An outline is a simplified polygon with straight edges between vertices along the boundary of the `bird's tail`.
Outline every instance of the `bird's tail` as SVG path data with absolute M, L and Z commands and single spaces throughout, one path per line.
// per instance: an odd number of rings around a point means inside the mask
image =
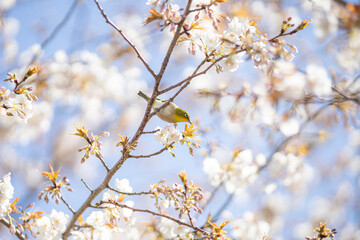
M 145 94 L 141 91 L 140 92 L 139 90 L 138 95 L 143 98 L 147 101 L 149 101 L 150 97 Z

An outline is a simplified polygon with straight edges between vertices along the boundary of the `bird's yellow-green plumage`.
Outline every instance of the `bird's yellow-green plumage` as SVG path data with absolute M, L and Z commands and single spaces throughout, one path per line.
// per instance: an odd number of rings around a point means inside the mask
M 156 115 L 161 119 L 164 121 L 171 123 L 182 122 L 189 122 L 191 125 L 190 116 L 185 110 L 184 110 L 180 108 L 175 104 L 171 102 L 170 101 L 169 105 L 159 111 Z M 164 100 L 159 99 L 155 99 L 153 106 L 152 106 L 154 110 L 161 107 L 162 105 L 166 103 L 166 101 Z M 145 99 L 147 101 L 149 101 L 150 97 L 145 94 L 141 91 L 140 92 L 139 90 L 138 95 Z

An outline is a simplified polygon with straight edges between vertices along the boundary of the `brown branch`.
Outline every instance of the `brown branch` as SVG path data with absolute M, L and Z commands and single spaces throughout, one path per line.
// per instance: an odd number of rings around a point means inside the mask
M 143 131 L 142 134 L 151 134 L 155 133 L 159 131 L 159 129 L 151 131 Z
M 158 151 L 154 153 L 147 155 L 129 155 L 128 158 L 149 158 L 153 156 L 159 155 L 160 154 L 166 150 L 172 147 L 175 143 L 176 142 L 172 142 L 171 144 L 164 147 Z
M 121 208 L 126 208 L 131 210 L 134 212 L 139 212 L 148 213 L 152 215 L 161 217 L 166 218 L 175 222 L 180 225 L 186 226 L 202 233 L 208 236 L 210 236 L 210 233 L 200 228 L 182 221 L 180 220 L 165 214 L 159 213 L 146 209 L 139 209 L 133 208 L 123 204 L 115 203 L 117 202 L 105 201 L 101 201 L 100 204 L 112 204 Z M 91 207 L 98 208 L 105 208 L 103 207 L 93 206 Z
M 110 169 L 107 165 L 103 158 L 97 155 L 95 156 L 99 159 L 106 170 L 108 173 L 110 170 Z
M 188 211 L 187 215 L 189 219 L 189 221 L 192 227 L 195 227 L 193 223 L 192 216 L 191 218 L 190 211 Z
M 20 230 L 15 228 L 15 233 L 14 233 L 17 237 L 18 239 L 23 240 L 28 239 L 19 231 Z M 11 225 L 9 221 L 4 218 L 2 219 L 0 219 L 0 222 L 4 225 L 9 229 L 11 228 Z
M 17 89 L 18 90 L 20 85 L 25 82 L 28 78 L 28 76 L 26 76 L 26 73 L 25 75 L 21 81 L 20 82 L 14 81 L 15 85 L 13 91 L 15 93 L 17 93 Z
M 177 87 L 182 85 L 184 83 L 188 81 L 190 81 L 197 76 L 195 76 L 199 70 L 208 60 L 208 56 L 205 57 L 205 58 L 198 66 L 194 71 L 191 76 L 190 76 L 179 82 L 178 83 L 171 86 L 167 88 L 160 91 L 159 90 L 159 95 L 160 95 L 169 91 Z
M 108 189 L 117 193 L 127 195 L 149 195 L 154 194 L 150 191 L 146 192 L 145 191 L 141 192 L 136 192 L 130 193 L 122 192 L 110 186 L 107 186 Z
M 122 165 L 125 160 L 126 160 L 128 153 L 129 152 L 125 151 L 120 159 L 115 165 L 106 175 L 103 181 L 102 182 L 96 189 L 92 190 L 89 196 L 84 202 L 81 206 L 73 215 L 68 224 L 68 225 L 63 234 L 63 239 L 65 240 L 69 237 L 71 229 L 72 229 L 74 225 L 77 220 L 81 215 L 91 204 L 91 203 L 108 185 L 113 176 Z
M 157 75 L 158 79 L 162 79 L 163 75 L 165 71 L 169 61 L 174 48 L 175 48 L 177 41 L 180 35 L 181 31 L 182 28 L 186 18 L 190 11 L 190 7 L 192 2 L 192 0 L 188 0 L 187 5 L 184 12 L 183 16 L 181 20 L 177 25 L 177 28 L 173 38 L 171 42 L 169 47 L 162 64 L 159 74 Z
M 151 68 L 144 58 L 140 53 L 136 47 L 128 37 L 124 34 L 122 30 L 117 27 L 107 16 L 103 9 L 99 3 L 98 0 L 94 0 L 94 1 L 101 13 L 104 18 L 105 18 L 106 22 L 107 23 L 113 27 L 122 37 L 131 47 L 135 52 L 137 56 L 141 61 L 144 65 L 150 74 L 155 78 L 156 78 L 156 74 L 155 73 Z
M 87 189 L 91 192 L 93 192 L 93 191 L 88 185 L 85 181 L 86 180 L 82 179 L 81 180 L 84 184 Z
M 184 14 L 177 28 L 177 30 L 170 45 L 159 74 L 155 75 L 151 69 L 144 60 L 133 44 L 126 38 L 123 38 L 131 45 L 139 57 L 143 62 L 149 71 L 155 77 L 155 82 L 152 95 L 148 103 L 145 111 L 144 116 L 136 132 L 128 144 L 130 145 L 137 141 L 140 137 L 144 129 L 150 118 L 150 114 L 152 106 L 158 93 L 158 89 L 163 75 L 167 66 L 170 56 L 175 46 L 180 33 L 181 27 L 187 17 L 192 0 L 189 0 Z M 110 181 L 114 175 L 121 167 L 124 162 L 129 158 L 130 150 L 126 148 L 123 152 L 121 157 L 115 164 L 107 173 L 105 177 L 102 182 L 96 189 L 92 190 L 89 196 L 84 202 L 78 210 L 74 213 L 69 222 L 63 234 L 63 239 L 66 240 L 70 236 L 70 232 L 72 229 L 78 218 L 87 208 L 91 206 L 92 201 L 106 188 L 107 188 Z M 108 23 L 114 27 L 116 27 L 107 17 L 97 0 L 93 0 L 96 4 Z M 123 33 L 119 30 L 118 32 L 124 37 Z

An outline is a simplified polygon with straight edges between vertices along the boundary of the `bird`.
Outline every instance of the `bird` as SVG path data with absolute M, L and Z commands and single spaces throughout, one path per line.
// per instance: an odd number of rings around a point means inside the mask
M 174 103 L 170 102 L 169 105 L 159 111 L 158 111 L 156 115 L 162 120 L 171 123 L 183 122 L 187 122 L 191 124 L 190 116 L 188 112 L 180 108 Z M 152 107 L 155 110 L 159 108 L 164 104 L 168 101 L 167 100 L 163 100 L 156 98 Z M 151 98 L 141 91 L 140 92 L 139 90 L 138 95 L 143 98 L 148 102 Z

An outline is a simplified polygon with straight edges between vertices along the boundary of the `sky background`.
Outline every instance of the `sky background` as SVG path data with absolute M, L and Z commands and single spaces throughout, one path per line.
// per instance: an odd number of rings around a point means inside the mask
M 216 152 L 214 158 L 230 156 L 232 150 L 239 146 L 252 149 L 254 154 L 261 153 L 268 157 L 272 151 L 257 128 L 251 127 L 238 131 L 226 125 L 222 116 L 223 112 L 210 114 L 211 108 L 207 99 L 196 98 L 196 86 L 200 86 L 207 78 L 211 83 L 225 81 L 236 88 L 238 82 L 247 81 L 251 82 L 259 78 L 258 70 L 254 69 L 251 61 L 243 62 L 234 75 L 224 74 L 215 75 L 213 70 L 209 76 L 203 77 L 191 84 L 195 86 L 188 89 L 175 100 L 177 104 L 188 110 L 193 119 L 199 120 L 203 129 L 210 128 L 210 132 L 202 135 L 202 149 L 196 150 L 194 158 L 189 154 L 187 147 L 179 145 L 173 152 L 178 156 L 174 159 L 167 152 L 150 159 L 129 159 L 117 173 L 114 179 L 128 178 L 135 192 L 145 191 L 149 189 L 149 185 L 165 178 L 167 185 L 179 181 L 177 174 L 184 169 L 189 178 L 208 192 L 215 188 L 209 185 L 207 174 L 201 171 L 205 152 L 209 144 L 216 141 L 224 150 Z M 339 175 L 332 175 L 332 166 L 340 154 L 346 153 L 345 146 L 352 140 L 341 124 L 330 126 L 331 137 L 327 142 L 318 145 L 305 161 L 309 164 L 315 164 L 312 175 L 316 175 L 328 167 L 329 175 L 327 181 L 317 179 L 308 185 L 305 195 L 290 191 L 280 185 L 273 195 L 268 196 L 260 190 L 261 185 L 252 186 L 247 192 L 234 198 L 228 208 L 234 218 L 240 218 L 245 211 L 255 210 L 270 198 L 292 203 L 285 215 L 283 225 L 293 227 L 307 221 L 316 207 L 320 205 L 323 198 L 330 198 L 338 193 L 340 183 L 344 183 L 343 188 L 351 195 L 344 212 L 338 215 L 340 227 L 336 222 L 329 222 L 330 226 L 341 228 L 345 222 L 352 222 L 359 226 L 359 200 L 359 175 L 348 170 Z M 42 61 L 53 58 L 56 51 L 63 50 L 69 55 L 82 50 L 99 53 L 99 45 L 110 38 L 109 33 L 112 29 L 107 25 L 92 1 L 83 1 L 77 5 L 72 16 L 49 43 L 41 57 Z M 7 17 L 15 17 L 19 22 L 19 28 L 16 36 L 19 46 L 19 52 L 24 52 L 35 44 L 42 43 L 63 18 L 74 1 L 57 1 L 32 0 L 18 2 L 14 8 L 7 12 Z M 78 138 L 69 134 L 76 132 L 73 124 L 80 125 L 82 120 L 73 117 L 79 109 L 77 105 L 70 107 L 59 104 L 52 105 L 55 117 L 51 121 L 51 130 L 26 144 L 16 143 L 2 139 L 0 145 L 9 146 L 22 164 L 28 161 L 39 167 L 39 176 L 33 176 L 38 181 L 41 171 L 45 171 L 49 161 L 53 161 L 53 154 L 56 144 L 72 144 L 73 140 L 56 141 L 58 135 L 65 132 L 69 138 Z M 286 38 L 287 42 L 296 45 L 299 51 L 294 60 L 301 70 L 304 62 L 313 61 L 329 68 L 339 70 L 332 58 L 325 51 L 337 36 L 330 36 L 327 41 L 318 41 L 314 34 L 312 25 L 294 36 Z M 60 174 L 68 176 L 75 193 L 64 191 L 64 196 L 76 210 L 81 205 L 84 199 L 79 199 L 74 196 L 87 196 L 89 193 L 80 180 L 83 178 L 91 187 L 96 188 L 100 179 L 104 176 L 105 172 L 96 158 L 92 156 L 83 164 L 76 163 L 75 174 L 69 166 L 62 166 Z M 112 1 L 108 0 L 101 3 L 109 17 L 121 27 L 134 23 L 127 19 L 128 14 L 134 13 L 138 16 L 139 28 L 148 11 L 144 1 Z M 117 119 L 111 119 L 90 129 L 96 134 L 110 130 L 111 138 L 103 140 L 105 158 L 110 167 L 120 158 L 120 149 L 115 148 L 117 133 L 133 135 L 141 120 L 125 128 L 114 128 Z M 147 38 L 144 55 L 156 73 L 159 69 L 168 41 L 166 34 L 158 31 L 153 24 L 144 29 Z M 20 205 L 25 206 L 31 202 L 36 202 L 36 208 L 49 212 L 53 208 L 64 211 L 68 211 L 62 204 L 56 205 L 53 200 L 47 204 L 37 200 L 36 193 L 48 184 L 43 183 L 31 192 L 27 192 L 28 187 L 22 179 L 22 172 L 12 174 L 12 183 L 15 189 L 14 197 L 20 195 Z M 135 86 L 140 88 L 133 91 L 142 90 L 149 93 L 154 81 L 139 62 L 127 63 L 121 59 L 111 63 L 124 74 L 127 70 L 143 83 Z M 181 80 L 185 77 L 186 69 L 200 61 L 195 57 L 189 57 L 183 54 L 184 57 L 173 58 L 164 76 L 163 87 L 169 86 L 173 79 Z M 155 140 L 153 135 L 142 136 L 136 153 L 146 154 L 163 147 Z M 7 72 L 23 67 L 27 57 L 23 57 L 24 62 L 9 63 L 0 61 L 0 74 L 5 79 Z M 214 214 L 226 200 L 228 194 L 222 188 L 209 207 Z M 153 202 L 146 197 L 133 197 L 129 196 L 127 200 L 134 200 L 137 207 L 146 208 L 153 208 Z M 295 237 L 293 230 L 285 228 L 273 234 L 274 239 L 290 239 Z M 147 125 L 146 130 L 150 131 L 159 126 L 166 126 L 164 122 L 155 117 Z M 300 6 L 299 1 L 286 1 L 284 8 L 291 6 L 289 14 Z M 133 97 L 135 105 L 143 111 L 146 105 L 142 98 Z M 272 36 L 278 33 L 274 31 L 280 26 L 267 26 L 265 20 L 263 27 Z M 119 114 L 123 113 L 122 106 L 116 107 L 114 102 L 107 103 Z M 207 219 L 207 211 L 197 220 L 200 224 Z M 7 239 L 10 235 L 5 231 L 1 231 L 0 238 Z M 135 65 L 141 72 L 130 72 L 131 64 Z M 220 106 L 225 107 L 230 103 L 225 99 L 220 102 Z M 281 142 L 282 136 L 274 135 L 275 142 Z M 0 174 L 5 175 L 9 168 L 0 169 Z M 73 161 L 80 161 L 82 155 L 80 152 Z M 306 13 L 301 13 L 300 18 L 310 18 Z M 123 40 L 117 35 L 116 40 L 124 44 Z M 308 131 L 315 129 L 316 125 L 310 125 Z M 268 173 L 264 172 L 262 176 L 269 179 Z M 185 124 L 181 123 L 178 127 L 183 130 Z M 0 48 L 0 58 L 3 59 L 3 52 Z M 164 94 L 163 99 L 172 95 Z M 99 117 L 105 113 L 98 112 Z M 78 150 L 74 144 L 73 151 Z

